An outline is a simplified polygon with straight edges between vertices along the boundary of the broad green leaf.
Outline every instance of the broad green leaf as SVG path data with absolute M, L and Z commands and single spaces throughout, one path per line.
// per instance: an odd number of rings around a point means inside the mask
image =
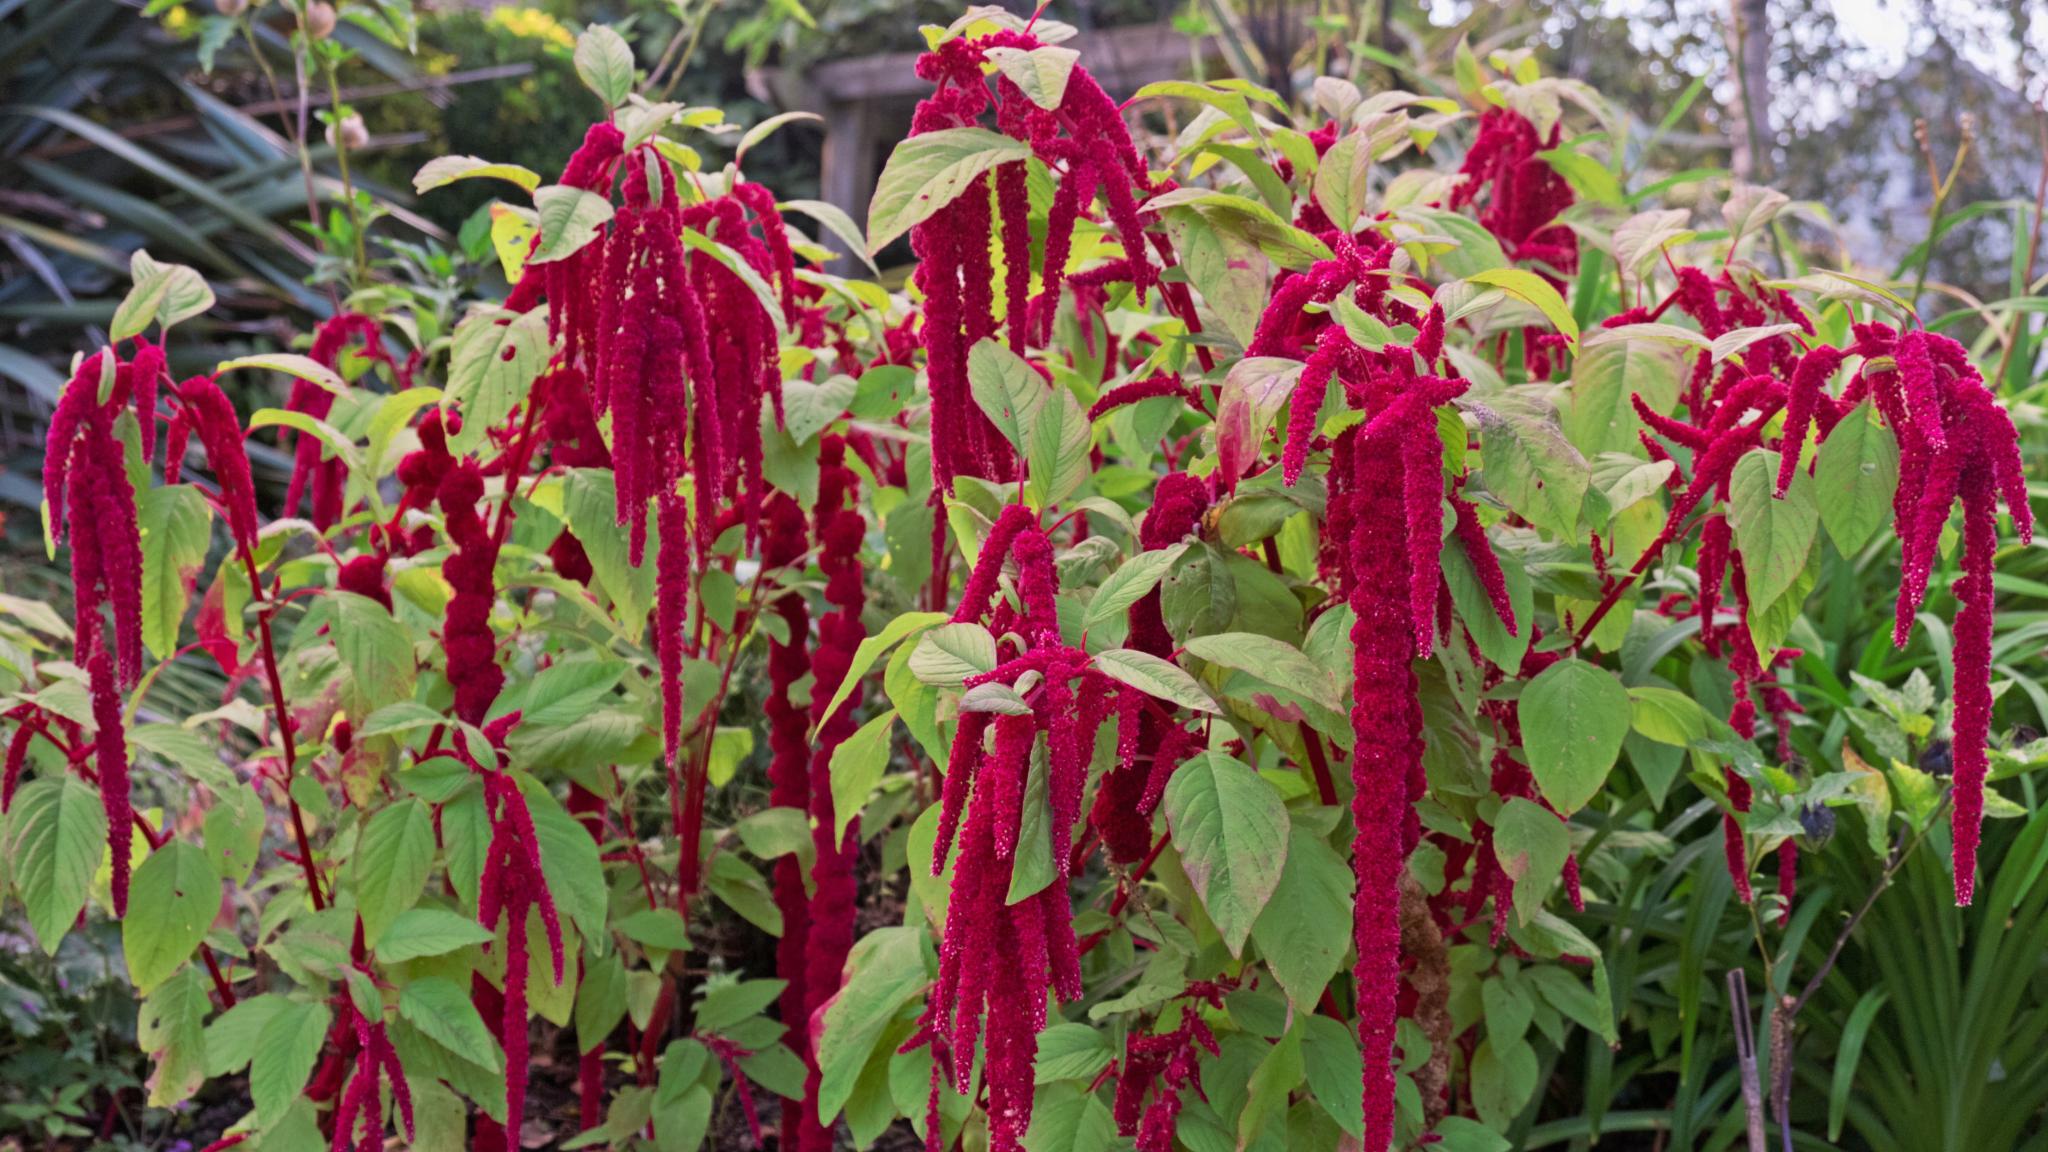
M 1070 76 L 1080 56 L 1079 51 L 1055 46 L 1045 46 L 1028 50 L 1006 47 L 987 48 L 986 56 L 1032 103 L 1045 110 L 1056 111 L 1062 103 Z
M 137 1046 L 154 1058 L 154 1071 L 148 1082 L 150 1106 L 167 1108 L 184 1101 L 204 1083 L 207 1075 L 207 1048 L 202 1020 L 211 1007 L 206 979 L 188 967 L 157 988 L 141 1005 L 137 1020 Z
M 1654 686 L 1638 686 L 1627 689 L 1632 703 L 1632 726 L 1635 732 L 1654 742 L 1683 748 L 1711 737 L 1710 722 L 1705 710 L 1691 697 L 1672 689 Z
M 1524 687 L 1518 702 L 1524 750 L 1542 795 L 1565 816 L 1580 809 L 1597 794 L 1616 760 L 1631 723 L 1632 707 L 1628 692 L 1613 673 L 1579 659 L 1569 658 L 1552 665 Z
M 1494 824 L 1493 850 L 1501 867 L 1514 882 L 1513 899 L 1518 919 L 1526 925 L 1558 882 L 1570 851 L 1569 830 L 1558 816 L 1527 798 L 1513 797 L 1500 809 Z
M 436 852 L 433 822 L 425 805 L 415 798 L 384 807 L 371 817 L 364 830 L 352 862 L 359 913 L 362 919 L 365 945 L 378 948 L 385 930 L 420 898 Z
M 130 269 L 134 286 L 118 308 L 109 326 L 109 339 L 115 344 L 141 334 L 153 323 L 160 326 L 160 341 L 174 324 L 206 312 L 215 304 L 215 297 L 211 287 L 197 271 L 184 265 L 163 263 L 153 259 L 146 250 L 138 249 L 130 257 Z
M 969 676 L 992 671 L 997 665 L 996 641 L 987 629 L 977 624 L 945 624 L 933 628 L 921 637 L 909 660 L 909 670 L 921 681 L 938 687 L 958 687 Z
M 1336 713 L 1344 712 L 1342 692 L 1328 670 L 1293 646 L 1274 638 L 1252 633 L 1230 632 L 1192 638 L 1186 642 L 1186 651 L 1201 659 L 1243 672 L 1270 685 L 1297 693 Z
M 1899 475 L 1899 448 L 1893 435 L 1878 424 L 1872 402 L 1866 399 L 1840 420 L 1818 450 L 1812 493 L 1823 525 L 1841 553 L 1854 556 L 1890 514 Z
M 880 928 L 857 940 L 846 963 L 847 981 L 825 1009 L 814 1044 L 819 1071 L 818 1120 L 829 1125 L 847 1105 L 859 1075 L 878 1039 L 898 1011 L 922 993 L 929 980 L 924 929 L 920 925 Z
M 608 899 L 597 843 L 581 823 L 569 814 L 547 788 L 522 772 L 514 775 L 530 810 L 537 835 L 544 879 L 560 910 L 574 921 L 579 932 L 587 939 L 603 939 Z
M 1297 1010 L 1308 1011 L 1318 1002 L 1327 983 L 1339 969 L 1351 942 L 1354 879 L 1350 868 L 1323 838 L 1298 825 L 1290 828 L 1285 862 L 1277 887 L 1253 924 L 1252 937 L 1265 961 Z
M 1073 493 L 1090 475 L 1091 424 L 1070 390 L 1055 386 L 1026 429 L 1024 452 L 1028 467 L 1026 489 L 1031 503 L 1040 510 L 1049 509 Z
M 898 237 L 952 203 L 982 175 L 1000 164 L 1029 159 L 1030 145 L 982 128 L 950 128 L 907 138 L 895 147 L 878 179 L 868 212 L 868 253 L 878 253 Z
M 192 955 L 220 909 L 221 880 L 201 848 L 175 839 L 147 857 L 133 874 L 126 917 L 122 923 L 123 950 L 132 983 L 144 995 L 169 976 Z
M 1371 164 L 1371 153 L 1361 132 L 1348 132 L 1331 145 L 1318 164 L 1313 181 L 1313 196 L 1328 218 L 1347 232 L 1367 203 L 1367 179 Z
M 1729 517 L 1737 547 L 1741 550 L 1751 605 L 1771 605 L 1794 584 L 1808 562 L 1819 525 L 1819 509 L 1815 502 L 1813 481 L 1802 471 L 1796 471 L 1784 499 L 1774 498 L 1778 454 L 1755 448 L 1738 461 L 1730 481 Z
M 1481 1042 L 1473 1057 L 1470 1071 L 1472 1100 L 1481 1120 L 1495 1129 L 1505 1129 L 1521 1111 L 1536 1090 L 1539 1074 L 1538 1057 L 1527 1040 L 1519 1040 L 1501 1046 L 1487 1040 Z
M 1055 390 L 1029 363 L 1003 343 L 993 339 L 983 339 L 969 351 L 968 375 L 971 392 L 979 408 L 1020 454 L 1028 454 L 1032 434 L 1041 411 Z
M 175 484 L 169 488 L 151 488 L 142 494 L 136 514 L 141 524 L 141 638 L 158 660 L 168 660 L 178 649 L 178 627 L 184 623 L 184 607 L 193 595 L 193 585 L 207 559 L 207 544 L 213 528 L 213 512 L 199 491 L 188 484 Z
M 1116 1057 L 1107 1037 L 1100 1030 L 1085 1024 L 1060 1022 L 1052 1024 L 1038 1035 L 1034 1079 L 1040 1085 L 1066 1080 L 1090 1081 Z
M 577 76 L 611 109 L 624 104 L 633 87 L 635 76 L 635 61 L 631 48 L 618 32 L 606 25 L 594 24 L 586 28 L 578 40 L 572 57 Z
M 519 164 L 496 163 L 465 155 L 449 155 L 434 158 L 422 166 L 413 178 L 415 193 L 420 194 L 464 179 L 491 178 L 507 180 L 531 194 L 540 186 L 541 176 Z
M 1556 426 L 1532 407 L 1499 403 L 1499 397 L 1479 413 L 1482 464 L 1487 487 L 1531 523 L 1559 537 L 1573 536 L 1591 477 L 1584 457 L 1568 442 Z
M 249 1092 L 260 1124 L 267 1127 L 277 1122 L 304 1090 L 324 1046 L 332 1015 L 325 1004 L 280 999 L 257 1035 L 250 1063 Z
M 382 604 L 351 592 L 333 591 L 325 597 L 334 614 L 331 634 L 338 654 L 351 673 L 357 698 L 366 709 L 380 709 L 385 705 L 408 700 L 413 691 L 416 669 L 412 639 L 405 627 Z
M 841 706 L 857 687 L 876 661 L 905 639 L 942 624 L 948 619 L 948 614 L 939 612 L 908 612 L 895 617 L 877 634 L 864 638 L 857 648 L 845 674 L 813 729 L 814 740 L 817 728 L 837 714 Z M 989 651 L 993 654 L 992 640 Z
M 442 977 L 426 977 L 407 984 L 400 993 L 399 1015 L 450 1052 L 493 1073 L 502 1072 L 504 1059 L 497 1042 L 472 1003 L 467 990 Z
M 1284 803 L 1275 787 L 1242 761 L 1208 750 L 1186 761 L 1170 778 L 1162 801 L 1171 837 L 1188 876 L 1232 955 L 1240 954 L 1256 920 L 1278 886 L 1289 851 L 1289 824 Z
M 860 812 L 873 790 L 880 782 L 889 762 L 891 737 L 897 714 L 893 708 L 869 720 L 833 750 L 829 767 L 833 810 L 833 843 L 844 841 L 847 827 Z
M 1644 427 L 1630 400 L 1638 394 L 1653 411 L 1667 414 L 1679 398 L 1680 362 L 1668 347 L 1651 340 L 1608 342 L 1586 349 L 1574 363 L 1570 387 L 1560 407 L 1560 425 L 1565 435 L 1580 452 L 1589 459 L 1607 451 L 1642 456 L 1638 434 Z
M 629 939 L 646 946 L 669 951 L 682 951 L 689 947 L 687 928 L 680 914 L 673 908 L 645 908 L 627 917 L 617 923 L 617 930 Z
M 613 206 L 605 196 L 579 188 L 562 185 L 549 185 L 534 192 L 540 240 L 538 246 L 526 259 L 528 265 L 549 263 L 563 259 L 580 251 L 602 235 L 603 227 L 614 215 Z
M 20 787 L 5 821 L 7 866 L 28 912 L 29 922 L 46 954 L 53 955 L 87 901 L 95 871 L 107 843 L 107 825 L 102 803 L 94 789 L 73 776 L 33 779 Z
M 1159 700 L 1201 712 L 1217 713 L 1222 711 L 1215 702 L 1185 670 L 1162 658 L 1135 649 L 1115 649 L 1095 656 L 1095 665 L 1098 670 Z
M 547 365 L 549 349 L 545 308 L 515 316 L 500 309 L 480 309 L 465 317 L 455 332 L 447 383 L 442 402 L 443 409 L 458 409 L 462 417 L 462 430 L 449 438 L 451 451 L 464 454 L 484 443 L 487 432 L 526 400 L 534 382 Z
M 217 375 L 240 369 L 251 368 L 280 372 L 312 383 L 338 396 L 348 394 L 349 386 L 334 371 L 302 354 L 278 352 L 249 355 L 220 362 L 214 370 Z
M 798 199 L 780 202 L 777 207 L 786 213 L 793 211 L 809 216 L 823 226 L 841 241 L 848 251 L 867 264 L 871 272 L 879 273 L 859 225 L 840 207 L 823 201 Z
M 613 474 L 607 469 L 577 469 L 568 473 L 563 480 L 563 517 L 589 557 L 597 581 L 612 603 L 615 617 L 636 634 L 644 628 L 654 595 L 654 565 L 631 566 L 627 534 L 616 526 L 616 492 Z M 650 513 L 647 548 L 649 556 L 657 553 L 658 528 Z
M 384 930 L 375 947 L 378 959 L 389 963 L 447 954 L 468 946 L 488 943 L 494 936 L 471 918 L 440 908 L 413 907 L 397 915 Z
M 1302 1042 L 1306 1082 L 1313 1098 L 1341 1129 L 1355 1138 L 1362 1137 L 1364 1127 L 1362 1098 L 1359 1088 L 1363 1075 L 1363 1061 L 1356 1032 L 1343 1022 L 1317 1013 L 1305 1018 Z
M 1171 566 L 1186 548 L 1178 544 L 1167 548 L 1140 553 L 1121 562 L 1101 584 L 1090 601 L 1083 627 L 1092 634 L 1107 627 L 1115 629 L 1120 637 L 1124 614 L 1128 609 L 1154 590 Z

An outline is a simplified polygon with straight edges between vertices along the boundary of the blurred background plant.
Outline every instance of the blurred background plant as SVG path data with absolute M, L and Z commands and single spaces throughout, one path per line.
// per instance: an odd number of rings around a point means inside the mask
M 527 5 L 386 0 L 0 0 L 0 508 L 6 508 L 0 590 L 58 601 L 36 522 L 41 427 L 83 329 L 102 339 L 138 248 L 194 265 L 217 289 L 222 307 L 186 325 L 171 350 L 174 372 L 281 345 L 357 293 L 403 301 L 423 349 L 444 338 L 465 299 L 502 293 L 485 189 L 460 185 L 413 207 L 410 178 L 424 158 L 457 152 L 549 171 L 593 113 L 569 58 L 584 23 L 632 27 L 646 93 L 723 111 L 738 130 L 782 112 L 763 76 L 917 47 L 919 24 L 951 21 L 959 5 L 938 0 L 553 0 Z M 1783 818 L 1797 827 L 1812 862 L 1783 929 L 1731 899 L 1713 802 L 1650 749 L 1631 749 L 1641 790 L 1579 849 L 1596 895 L 1576 923 L 1605 950 L 1623 1042 L 1538 1046 L 1542 1063 L 1513 1131 L 1516 1147 L 1722 1149 L 1744 1145 L 1741 1062 L 1726 973 L 1737 970 L 1753 998 L 1759 1082 L 1790 1107 L 1785 1147 L 1913 1152 L 2048 1147 L 2048 827 L 2032 772 L 2047 761 L 2048 549 L 2000 558 L 1996 673 L 2025 725 L 1999 734 L 1996 821 L 1984 845 L 1990 896 L 1966 911 L 1951 907 L 1941 806 L 1947 766 L 1946 606 L 1933 603 L 1912 648 L 1890 649 L 1888 604 L 1897 570 L 1874 549 L 1829 557 L 1801 633 L 1799 759 L 1868 771 L 1869 787 Z M 1189 67 L 1231 72 L 1304 100 L 1314 75 L 1347 74 L 1367 86 L 1456 92 L 1453 52 L 1536 45 L 1546 73 L 1588 82 L 1625 115 L 1635 187 L 1580 189 L 1584 201 L 1622 215 L 1637 201 L 1719 189 L 1732 171 L 1806 198 L 1779 235 L 1789 264 L 1873 269 L 1878 278 L 1923 282 L 1918 305 L 2001 372 L 2031 463 L 2043 459 L 2039 242 L 2044 150 L 2038 4 L 1885 6 L 1873 0 L 1521 0 L 1489 5 L 1391 0 L 1058 0 L 1049 12 L 1084 29 L 1160 25 L 1192 40 Z M 109 936 L 74 933 L 56 957 L 0 947 L 0 1137 L 29 1147 L 115 1139 L 158 1148 L 205 1123 L 141 1109 L 132 1009 Z M 751 149 L 748 172 L 789 199 L 820 196 L 822 128 L 795 121 Z M 1640 671 L 1704 699 L 1725 697 L 1728 686 L 1668 658 L 1644 652 Z M 171 680 L 196 703 L 219 689 L 182 664 Z M 739 132 L 704 136 L 704 166 L 722 165 Z M 1474 947 L 1454 955 L 1454 967 L 1514 963 Z M 279 481 L 285 458 L 256 443 L 257 463 Z

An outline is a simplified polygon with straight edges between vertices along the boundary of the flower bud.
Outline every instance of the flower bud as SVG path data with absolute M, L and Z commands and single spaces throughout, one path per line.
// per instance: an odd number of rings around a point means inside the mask
M 309 37 L 314 40 L 324 40 L 333 33 L 337 20 L 335 8 L 325 0 L 312 0 L 304 6 L 301 18 L 301 26 Z

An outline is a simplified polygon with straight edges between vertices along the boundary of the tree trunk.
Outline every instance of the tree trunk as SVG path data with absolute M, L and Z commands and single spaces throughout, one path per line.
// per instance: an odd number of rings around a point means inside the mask
M 1729 47 L 1734 83 L 1734 97 L 1730 111 L 1736 127 L 1730 134 L 1732 147 L 1731 166 L 1738 179 L 1750 180 L 1768 178 L 1771 166 L 1771 100 L 1769 68 L 1772 51 L 1768 0 L 1731 0 Z

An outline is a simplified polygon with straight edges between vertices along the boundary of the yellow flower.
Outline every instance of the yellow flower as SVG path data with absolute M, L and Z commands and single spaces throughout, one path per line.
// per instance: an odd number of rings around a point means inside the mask
M 573 49 L 576 39 L 569 30 L 551 15 L 539 9 L 507 6 L 495 9 L 490 16 L 491 21 L 519 38 L 537 40 L 567 49 Z

